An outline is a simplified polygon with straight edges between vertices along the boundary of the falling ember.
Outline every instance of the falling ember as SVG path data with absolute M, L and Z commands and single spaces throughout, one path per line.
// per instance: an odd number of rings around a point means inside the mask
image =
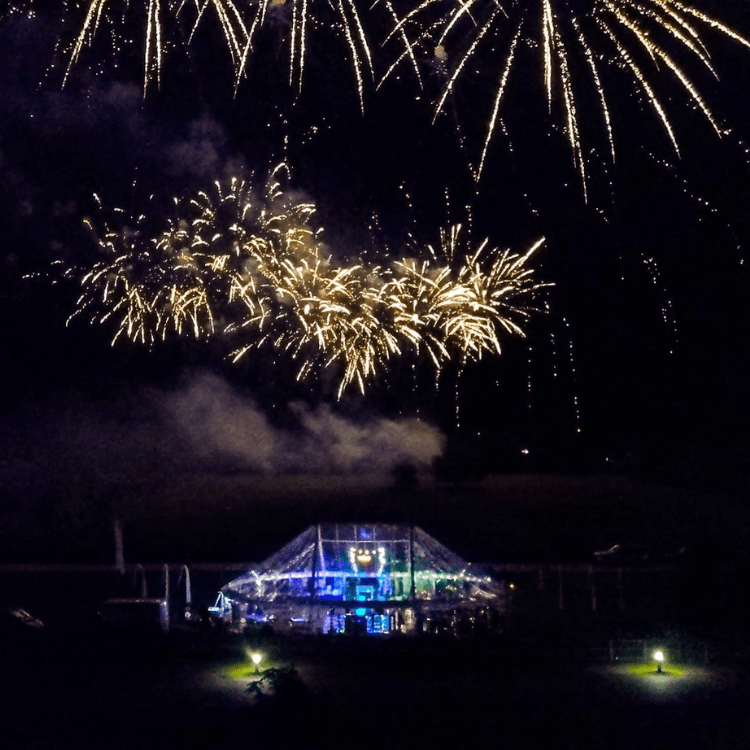
M 520 255 L 490 247 L 487 239 L 476 248 L 460 242 L 460 226 L 443 233 L 441 247 L 422 250 L 421 259 L 403 258 L 383 267 L 362 262 L 347 266 L 336 264 L 320 240 L 320 229 L 313 225 L 315 205 L 293 199 L 283 190 L 280 177 L 286 166 L 279 165 L 259 188 L 251 181 L 235 179 L 192 197 L 176 198 L 174 214 L 167 219 L 144 215 L 121 228 L 107 227 L 94 238 L 107 257 L 81 273 L 70 268 L 67 275 L 77 275 L 83 288 L 73 315 L 114 326 L 113 343 L 124 338 L 150 346 L 170 336 L 186 336 L 201 340 L 220 335 L 230 343 L 230 358 L 237 363 L 252 352 L 272 348 L 297 362 L 299 380 L 330 366 L 338 373 L 338 397 L 353 385 L 361 391 L 407 352 L 431 364 L 437 374 L 449 362 L 465 363 L 500 353 L 503 334 L 524 336 L 523 325 L 533 311 L 534 294 L 546 285 L 535 281 L 528 262 L 543 240 Z

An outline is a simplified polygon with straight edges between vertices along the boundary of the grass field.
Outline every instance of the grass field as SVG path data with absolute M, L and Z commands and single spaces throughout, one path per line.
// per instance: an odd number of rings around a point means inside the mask
M 736 666 L 674 667 L 657 676 L 653 664 L 601 665 L 545 659 L 528 648 L 500 641 L 476 642 L 358 642 L 322 639 L 249 643 L 236 636 L 175 632 L 163 639 L 101 638 L 45 642 L 43 647 L 15 653 L 6 663 L 0 681 L 2 747 L 7 748 L 146 748 L 223 747 L 326 748 L 341 745 L 368 748 L 469 748 L 487 746 L 510 748 L 740 748 L 746 743 L 750 722 L 746 708 L 750 692 L 746 671 Z M 267 690 L 254 699 L 246 689 L 268 670 L 296 669 L 292 689 Z M 248 649 L 264 650 L 260 676 L 249 665 Z

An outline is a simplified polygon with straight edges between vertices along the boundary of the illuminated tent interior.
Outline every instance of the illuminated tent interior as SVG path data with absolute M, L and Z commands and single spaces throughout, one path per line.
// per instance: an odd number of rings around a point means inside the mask
M 420 528 L 406 525 L 368 524 L 318 524 L 310 527 L 256 568 L 229 582 L 221 591 L 214 612 L 239 627 L 256 627 L 265 624 L 282 631 L 288 629 L 314 633 L 375 634 L 441 632 L 459 634 L 497 628 L 503 611 L 504 588 L 478 567 L 466 562 Z

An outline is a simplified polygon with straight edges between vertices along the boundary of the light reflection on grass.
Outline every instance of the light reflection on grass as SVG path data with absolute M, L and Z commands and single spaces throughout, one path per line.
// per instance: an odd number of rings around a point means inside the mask
M 255 665 L 250 660 L 237 662 L 226 667 L 225 671 L 227 675 L 233 678 L 256 678 L 267 669 L 272 668 L 277 668 L 281 666 L 278 660 L 268 658 L 264 658 L 258 673 Z
M 229 676 L 235 678 L 248 678 L 257 676 L 255 670 L 255 666 L 251 664 L 249 665 L 245 663 L 239 663 L 229 667 L 226 671 Z
M 683 667 L 676 665 L 663 665 L 661 674 L 658 672 L 654 663 L 646 663 L 642 664 L 629 665 L 628 670 L 630 674 L 641 676 L 653 675 L 680 676 L 685 675 L 685 670 Z

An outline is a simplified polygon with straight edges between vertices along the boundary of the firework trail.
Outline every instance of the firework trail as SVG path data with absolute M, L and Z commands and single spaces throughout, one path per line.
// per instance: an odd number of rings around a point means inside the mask
M 233 63 L 237 68 L 248 39 L 248 31 L 240 7 L 231 0 L 144 0 L 134 3 L 109 0 L 90 0 L 81 4 L 67 0 L 64 4 L 63 17 L 66 24 L 72 24 L 77 30 L 66 51 L 67 63 L 62 85 L 67 82 L 73 67 L 79 63 L 85 49 L 91 47 L 97 37 L 106 36 L 111 42 L 115 58 L 134 42 L 134 29 L 143 30 L 143 58 L 144 92 L 152 85 L 159 87 L 165 58 L 181 39 L 189 42 L 208 16 L 217 20 Z
M 258 35 L 264 27 L 281 22 L 287 27 L 286 37 L 289 53 L 289 84 L 299 92 L 302 88 L 308 51 L 314 47 L 311 42 L 311 34 L 323 31 L 331 31 L 343 41 L 356 84 L 361 108 L 364 112 L 365 79 L 375 80 L 375 74 L 371 46 L 366 29 L 365 12 L 378 4 L 359 0 L 330 0 L 326 3 L 313 0 L 257 0 L 248 23 L 248 33 L 237 69 L 237 83 L 243 78 L 252 56 Z M 326 39 L 321 39 L 321 44 L 326 44 Z M 387 7 L 391 2 L 384 2 Z
M 253 64 L 269 64 L 255 58 L 262 35 L 281 31 L 280 42 L 288 48 L 289 84 L 300 92 L 309 58 L 338 38 L 342 50 L 341 63 L 351 68 L 363 112 L 368 80 L 381 85 L 407 65 L 415 73 L 421 89 L 425 67 L 434 71 L 437 61 L 445 79 L 435 99 L 435 118 L 444 113 L 465 85 L 473 89 L 478 83 L 486 89 L 486 121 L 470 161 L 476 181 L 485 171 L 488 153 L 514 87 L 545 93 L 551 124 L 564 132 L 585 193 L 590 159 L 588 141 L 597 128 L 606 145 L 611 163 L 615 161 L 615 121 L 612 90 L 625 84 L 657 119 L 674 151 L 679 154 L 679 138 L 660 79 L 667 77 L 720 136 L 726 130 L 702 93 L 705 78 L 718 79 L 710 54 L 710 42 L 723 38 L 750 48 L 750 41 L 721 20 L 702 11 L 703 2 L 661 0 L 511 0 L 501 4 L 494 0 L 249 0 L 143 0 L 139 3 L 90 0 L 81 4 L 64 2 L 64 16 L 77 30 L 68 47 L 65 80 L 98 35 L 109 37 L 116 52 L 133 43 L 134 28 L 143 29 L 144 89 L 159 84 L 167 53 L 182 39 L 189 43 L 204 24 L 217 22 L 233 65 L 237 87 Z M 535 81 L 528 79 L 529 66 L 539 72 Z
M 477 181 L 485 168 L 488 151 L 518 68 L 529 62 L 539 70 L 537 85 L 545 91 L 550 117 L 559 117 L 571 149 L 573 162 L 585 191 L 587 179 L 587 158 L 581 100 L 584 88 L 595 91 L 602 131 L 607 141 L 612 163 L 615 159 L 615 141 L 612 112 L 608 92 L 609 80 L 625 80 L 660 122 L 675 152 L 679 154 L 679 142 L 664 98 L 657 92 L 656 77 L 669 74 L 720 137 L 725 131 L 695 82 L 700 74 L 718 78 L 710 57 L 708 41 L 709 33 L 750 47 L 750 41 L 724 23 L 702 11 L 699 4 L 674 0 L 589 0 L 581 3 L 568 0 L 512 0 L 501 4 L 493 0 L 417 0 L 401 15 L 391 35 L 403 34 L 410 39 L 409 54 L 403 50 L 384 76 L 388 78 L 409 56 L 418 45 L 427 56 L 442 61 L 446 68 L 445 81 L 435 107 L 436 119 L 464 82 L 481 71 L 483 76 L 496 71 L 483 141 L 471 165 Z M 528 90 L 529 82 L 525 77 L 523 85 Z
M 271 347 L 298 362 L 298 379 L 308 378 L 316 369 L 333 367 L 338 374 L 338 397 L 354 384 L 364 393 L 367 384 L 386 372 L 397 358 L 409 352 L 430 362 L 438 374 L 448 361 L 463 364 L 500 352 L 502 334 L 523 335 L 523 324 L 532 312 L 535 293 L 546 285 L 535 281 L 528 262 L 541 240 L 522 255 L 490 248 L 487 240 L 474 250 L 460 240 L 460 227 L 444 233 L 440 248 L 428 247 L 424 259 L 404 258 L 383 266 L 361 263 L 336 265 L 320 239 L 320 229 L 313 225 L 315 205 L 294 198 L 282 188 L 283 165 L 274 169 L 260 189 L 249 180 L 232 179 L 226 186 L 218 182 L 213 193 L 174 199 L 174 215 L 155 231 L 153 216 L 142 215 L 116 230 L 107 225 L 95 240 L 106 257 L 84 272 L 69 268 L 67 275 L 79 278 L 82 290 L 71 318 L 86 316 L 93 322 L 114 325 L 113 343 L 124 338 L 149 346 L 172 335 L 205 339 L 219 334 L 235 344 L 229 355 L 235 363 L 255 351 Z
M 64 53 L 67 60 L 63 86 L 74 67 L 80 63 L 85 50 L 93 45 L 97 36 L 110 38 L 115 58 L 134 43 L 137 32 L 143 34 L 143 90 L 160 85 L 162 70 L 169 52 L 181 42 L 192 43 L 199 29 L 208 24 L 218 24 L 235 72 L 237 86 L 246 75 L 261 36 L 282 28 L 282 42 L 288 49 L 290 86 L 301 91 L 308 56 L 319 47 L 329 46 L 331 33 L 342 43 L 342 58 L 351 68 L 356 84 L 361 107 L 364 108 L 366 79 L 375 80 L 372 47 L 369 37 L 367 15 L 376 6 L 383 9 L 383 22 L 399 20 L 389 0 L 377 0 L 373 3 L 360 0 L 249 0 L 245 2 L 230 0 L 147 0 L 132 3 L 109 0 L 91 0 L 80 5 L 69 1 L 64 3 L 64 20 L 76 30 Z M 397 33 L 396 37 L 403 43 L 414 66 L 416 61 L 405 33 Z M 319 44 L 313 43 L 312 36 L 320 36 Z

